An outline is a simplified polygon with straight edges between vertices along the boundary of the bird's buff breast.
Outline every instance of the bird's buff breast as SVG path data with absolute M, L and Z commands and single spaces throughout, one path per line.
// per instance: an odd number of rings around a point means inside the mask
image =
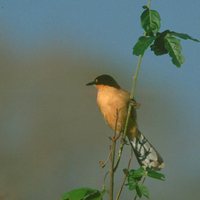
M 98 91 L 97 98 L 97 102 L 100 109 L 104 117 L 104 118 L 110 127 L 118 133 L 122 132 L 124 127 L 127 113 L 127 100 L 129 97 L 129 95 L 124 92 L 120 92 L 115 89 L 110 88 L 112 89 L 101 90 L 103 91 Z

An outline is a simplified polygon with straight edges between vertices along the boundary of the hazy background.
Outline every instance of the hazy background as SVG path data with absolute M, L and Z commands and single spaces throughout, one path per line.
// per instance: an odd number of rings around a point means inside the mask
M 59 199 L 63 193 L 77 187 L 87 186 L 101 189 L 104 171 L 99 168 L 98 161 L 105 158 L 108 152 L 109 136 L 113 133 L 105 124 L 96 106 L 95 97 L 96 93 L 94 87 L 88 87 L 84 85 L 98 75 L 105 73 L 113 75 L 123 87 L 129 90 L 131 83 L 131 75 L 136 64 L 137 58 L 132 56 L 132 46 L 142 32 L 139 22 L 139 16 L 146 1 L 92 0 L 23 0 L 19 1 L 11 0 L 0 0 L 0 144 L 0 200 L 30 200 Z M 200 137 L 199 133 L 200 125 L 200 69 L 199 65 L 200 47 L 198 43 L 184 41 L 183 44 L 186 63 L 179 69 L 172 65 L 168 56 L 155 58 L 149 51 L 144 59 L 138 83 L 136 99 L 141 103 L 141 107 L 138 111 L 138 119 L 140 128 L 161 153 L 167 166 L 163 171 L 168 179 L 164 182 L 151 180 L 147 181 L 151 194 L 152 199 L 175 200 L 200 199 L 199 191 L 200 187 Z M 195 37 L 200 38 L 200 0 L 189 1 L 183 0 L 152 1 L 152 8 L 156 9 L 161 13 L 162 23 L 162 30 L 169 28 L 176 31 L 188 33 Z M 123 161 L 120 166 L 121 169 L 127 166 L 128 148 L 126 148 Z M 125 190 L 124 199 L 132 199 L 130 193 L 127 198 Z M 118 182 L 119 184 L 121 176 L 117 176 Z

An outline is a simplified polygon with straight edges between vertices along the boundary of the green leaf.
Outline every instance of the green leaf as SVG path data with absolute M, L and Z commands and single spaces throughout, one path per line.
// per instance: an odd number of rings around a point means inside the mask
M 146 8 L 143 12 L 140 18 L 141 18 L 141 24 L 146 33 L 146 35 L 152 35 L 156 34 L 159 30 L 161 25 L 161 19 L 159 13 L 155 10 L 151 10 L 148 8 Z
M 141 199 L 142 195 L 142 191 L 140 189 L 139 185 L 137 183 L 136 188 L 136 192 L 137 194 Z
M 128 181 L 128 186 L 129 190 L 135 190 L 137 185 L 137 182 L 133 181 Z
M 157 33 L 156 38 L 154 41 L 155 42 L 151 45 L 151 49 L 154 53 L 154 54 L 158 56 L 163 55 L 168 53 L 168 51 L 165 47 L 165 36 L 170 32 L 167 30 L 161 33 Z
M 138 183 L 142 178 L 147 173 L 144 168 L 140 167 L 139 169 L 135 170 L 133 170 L 133 169 L 128 172 L 128 184 L 127 184 L 129 188 L 129 190 L 137 190 L 137 187 Z
M 171 35 L 178 37 L 182 39 L 188 40 L 187 39 L 197 42 L 200 42 L 200 40 L 196 39 L 192 37 L 187 34 L 183 33 L 178 33 L 173 31 L 169 32 L 171 33 Z
M 129 178 L 130 177 L 134 179 L 138 179 L 139 178 L 140 179 L 147 174 L 146 173 L 146 172 L 144 168 L 142 167 L 138 168 L 140 169 L 134 170 L 130 170 L 129 174 Z
M 147 170 L 147 174 L 149 177 L 157 179 L 162 180 L 164 181 L 165 179 L 165 175 L 154 170 L 148 168 Z
M 149 198 L 150 195 L 147 187 L 143 185 L 139 184 L 137 184 L 136 187 L 136 191 L 137 195 L 141 198 L 142 196 L 146 196 L 144 197 Z
M 133 48 L 133 54 L 137 56 L 142 55 L 144 55 L 144 53 L 149 46 L 150 46 L 153 41 L 154 41 L 155 37 L 149 36 L 151 37 L 145 36 L 143 36 L 139 38 L 137 42 Z
M 100 191 L 94 189 L 88 188 L 78 188 L 80 189 L 76 189 L 68 192 L 64 194 L 61 200 L 102 200 L 102 195 Z
M 172 59 L 173 64 L 174 64 L 178 67 L 180 67 L 184 62 L 184 58 L 181 52 L 182 48 L 180 42 L 180 40 L 174 37 L 169 34 L 168 33 L 165 37 L 165 47 L 168 51 L 170 56 Z
M 147 187 L 143 185 L 139 185 L 138 183 L 136 191 L 139 197 L 145 196 L 145 197 L 149 198 L 150 195 Z

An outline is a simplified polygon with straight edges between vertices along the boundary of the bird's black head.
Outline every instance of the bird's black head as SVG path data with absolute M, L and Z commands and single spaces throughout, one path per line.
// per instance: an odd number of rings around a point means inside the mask
M 118 83 L 116 82 L 114 78 L 109 75 L 103 74 L 105 75 L 101 75 L 95 78 L 94 81 L 90 82 L 86 84 L 87 86 L 92 85 L 103 85 L 113 87 L 119 89 L 120 89 L 120 87 Z

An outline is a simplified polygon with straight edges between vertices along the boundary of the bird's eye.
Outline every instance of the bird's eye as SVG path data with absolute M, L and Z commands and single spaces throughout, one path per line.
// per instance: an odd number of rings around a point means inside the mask
M 96 84 L 98 81 L 98 79 L 95 79 Z

